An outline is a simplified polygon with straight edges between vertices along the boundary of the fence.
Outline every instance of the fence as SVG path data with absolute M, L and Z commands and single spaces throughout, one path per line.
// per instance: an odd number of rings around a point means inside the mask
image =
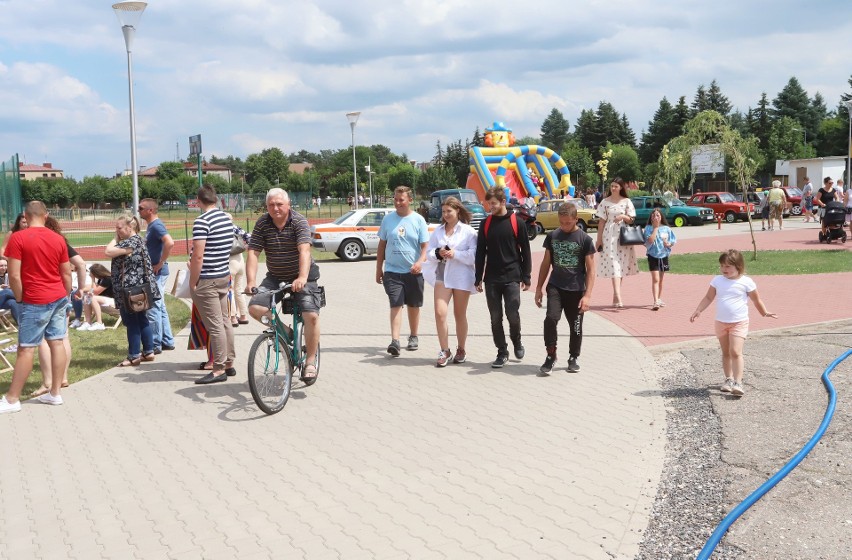
M 16 218 L 22 211 L 22 207 L 21 187 L 19 173 L 18 156 L 16 154 L 8 160 L 0 162 L 0 231 L 8 231 L 13 224 Z

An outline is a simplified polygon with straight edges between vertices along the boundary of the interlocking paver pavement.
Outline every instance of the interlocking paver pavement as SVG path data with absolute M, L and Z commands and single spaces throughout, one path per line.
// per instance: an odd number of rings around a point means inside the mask
M 296 386 L 285 411 L 269 418 L 257 410 L 249 393 L 244 371 L 249 347 L 261 329 L 258 323 L 236 329 L 238 376 L 221 385 L 195 386 L 203 353 L 184 350 L 187 332 L 178 336 L 178 349 L 138 368 L 111 370 L 67 388 L 62 408 L 26 403 L 21 413 L 0 418 L 5 450 L 0 457 L 0 556 L 52 558 L 407 558 L 631 558 L 636 552 L 656 490 L 664 452 L 664 412 L 651 357 L 641 345 L 598 315 L 587 316 L 581 374 L 566 373 L 567 337 L 558 367 L 549 378 L 535 377 L 544 354 L 542 336 L 543 311 L 534 307 L 532 293 L 524 293 L 522 309 L 527 357 L 496 371 L 489 367 L 494 355 L 484 295 L 471 298 L 468 363 L 434 368 L 438 348 L 428 290 L 421 320 L 420 349 L 391 360 L 384 351 L 389 339 L 388 308 L 382 288 L 374 283 L 375 262 L 321 264 L 329 305 L 322 312 L 322 369 L 316 386 Z

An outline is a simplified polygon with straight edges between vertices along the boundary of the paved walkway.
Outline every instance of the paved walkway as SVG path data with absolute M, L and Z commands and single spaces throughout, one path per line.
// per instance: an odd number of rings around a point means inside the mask
M 483 295 L 472 298 L 468 364 L 435 369 L 437 345 L 431 309 L 423 308 L 421 350 L 390 360 L 383 350 L 388 342 L 387 305 L 382 289 L 373 283 L 375 260 L 358 263 L 326 262 L 321 267 L 330 305 L 323 312 L 322 372 L 315 387 L 297 387 L 284 412 L 268 418 L 255 408 L 243 374 L 217 386 L 194 386 L 203 353 L 178 349 L 136 369 L 114 369 L 65 389 L 66 406 L 53 408 L 27 402 L 20 414 L 0 417 L 5 449 L 0 456 L 0 558 L 514 558 L 632 558 L 637 552 L 658 485 L 664 455 L 665 413 L 652 358 L 645 346 L 713 335 L 711 315 L 692 325 L 687 321 L 710 278 L 668 276 L 665 293 L 669 306 L 656 313 L 644 307 L 650 287 L 647 273 L 625 281 L 625 311 L 603 309 L 612 292 L 603 281 L 595 292 L 596 312 L 587 316 L 581 375 L 568 374 L 562 368 L 547 379 L 534 376 L 543 357 L 541 334 L 543 312 L 533 305 L 532 292 L 524 293 L 522 309 L 527 357 L 501 370 L 489 369 L 494 353 Z M 758 277 L 761 293 L 780 320 L 754 319 L 752 329 L 829 320 L 840 306 L 801 306 L 801 276 L 774 285 L 771 278 Z M 749 247 L 740 223 L 721 229 L 681 228 L 679 252 Z M 817 232 L 809 226 L 792 224 L 783 232 L 761 233 L 761 248 L 776 248 L 776 242 L 804 248 Z M 261 328 L 254 324 L 237 329 L 238 369 L 243 372 L 249 347 Z M 845 282 L 849 275 L 829 275 L 808 282 Z M 185 348 L 186 330 L 177 340 Z
M 0 456 L 0 558 L 367 558 L 582 558 L 593 559 L 630 558 L 636 554 L 655 494 L 664 456 L 665 414 L 650 356 L 640 343 L 597 315 L 588 316 L 581 375 L 566 373 L 564 351 L 560 369 L 547 379 L 534 376 L 544 356 L 542 334 L 543 311 L 534 307 L 532 293 L 525 293 L 522 307 L 527 358 L 496 371 L 488 366 L 494 356 L 484 296 L 475 296 L 470 304 L 471 330 L 467 364 L 435 369 L 438 346 L 430 307 L 423 308 L 421 349 L 391 360 L 384 351 L 389 339 L 384 291 L 373 282 L 375 260 L 358 263 L 324 262 L 321 268 L 330 306 L 323 310 L 322 371 L 316 386 L 296 389 L 284 412 L 268 418 L 255 408 L 242 372 L 259 324 L 237 329 L 239 376 L 214 386 L 193 385 L 203 353 L 176 350 L 136 369 L 114 369 L 76 384 L 63 392 L 67 404 L 58 408 L 26 402 L 21 413 L 0 418 L 5 450 Z M 177 340 L 185 347 L 186 331 Z

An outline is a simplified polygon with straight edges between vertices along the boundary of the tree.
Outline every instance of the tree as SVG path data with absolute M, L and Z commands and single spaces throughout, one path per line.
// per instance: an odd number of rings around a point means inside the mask
M 560 111 L 555 108 L 553 108 L 548 116 L 541 125 L 541 144 L 558 152 L 562 151 L 564 145 L 568 138 L 569 128 L 569 123 Z
M 45 180 L 45 187 L 42 192 L 44 197 L 42 200 L 47 206 L 68 207 L 73 204 L 76 187 L 76 181 L 69 178 L 53 179 Z
M 706 111 L 699 114 L 686 125 L 684 134 L 675 138 L 664 147 L 659 160 L 658 186 L 676 188 L 686 177 L 690 177 L 690 186 L 694 181 L 691 165 L 692 152 L 695 147 L 716 143 L 725 157 L 731 174 L 739 184 L 745 196 L 748 186 L 752 184 L 754 175 L 764 162 L 755 137 L 743 138 L 737 131 L 733 130 L 722 115 L 714 111 Z M 750 215 L 749 223 L 754 251 L 753 258 L 757 259 L 757 249 Z
M 289 171 L 289 162 L 287 158 L 278 147 L 264 149 L 260 154 L 252 154 L 248 156 L 245 163 L 247 180 L 253 184 L 261 176 L 265 177 L 270 184 L 278 184 L 284 182 Z
M 100 204 L 104 199 L 104 193 L 108 184 L 108 180 L 102 176 L 96 175 L 91 177 L 85 176 L 78 189 L 78 201 L 84 203 L 90 203 L 94 205 Z
M 674 110 L 671 104 L 664 96 L 659 104 L 659 106 L 652 119 L 648 124 L 648 130 L 642 134 L 641 144 L 639 148 L 639 155 L 641 160 L 646 164 L 657 160 L 663 146 L 673 137 L 668 135 L 671 128 L 670 123 L 674 116 Z
M 254 194 L 263 194 L 267 193 L 272 186 L 268 179 L 265 176 L 261 175 L 251 184 L 251 192 Z
M 449 169 L 438 166 L 430 166 L 426 171 L 422 172 L 416 181 L 415 190 L 418 195 L 422 198 L 428 197 L 430 193 L 436 190 L 454 188 L 457 186 L 455 176 Z
M 638 155 L 631 145 L 608 145 L 612 153 L 609 158 L 608 169 L 610 177 L 620 177 L 626 181 L 635 181 L 641 178 L 641 167 Z
M 588 149 L 580 145 L 579 141 L 576 138 L 568 141 L 561 154 L 569 169 L 574 184 L 583 188 L 597 186 L 600 180 L 596 170 L 595 163 Z
M 478 125 L 475 129 L 471 142 L 471 145 L 480 147 L 484 147 L 484 139 L 479 128 Z
M 123 176 L 109 181 L 104 192 L 104 200 L 115 206 L 119 206 L 124 208 L 128 205 L 132 198 L 132 178 L 129 176 Z
M 783 117 L 789 117 L 803 127 L 812 126 L 811 130 L 816 130 L 812 121 L 813 112 L 810 100 L 806 92 L 795 77 L 791 77 L 789 81 L 772 102 L 773 109 L 771 115 L 775 121 Z
M 732 108 L 728 98 L 721 93 L 721 90 L 715 78 L 711 83 L 709 90 L 707 92 L 707 109 L 716 111 L 717 112 L 724 116 L 728 116 Z
M 575 126 L 575 136 L 581 147 L 596 155 L 600 147 L 596 144 L 595 121 L 594 111 L 583 109 L 581 112 Z
M 813 147 L 805 143 L 801 129 L 795 121 L 788 117 L 783 117 L 774 123 L 768 141 L 768 147 L 766 151 L 766 156 L 768 160 L 767 164 L 771 162 L 773 168 L 776 160 L 784 160 L 810 158 L 815 156 L 815 152 Z
M 458 142 L 448 144 L 445 151 L 443 167 L 449 171 L 454 177 L 454 186 L 462 187 L 466 184 L 467 178 L 470 172 L 470 159 L 469 152 L 470 144 L 468 140 L 463 144 L 461 140 L 456 141 Z
M 420 173 L 418 169 L 406 163 L 396 165 L 389 169 L 387 174 L 388 184 L 387 182 L 388 188 L 392 192 L 397 186 L 408 186 L 413 188 L 416 185 L 418 176 Z
M 157 179 L 164 180 L 168 180 L 175 179 L 179 176 L 185 174 L 185 168 L 183 162 L 165 161 L 158 165 L 156 175 Z
M 184 202 L 186 199 L 178 181 L 172 180 L 168 181 L 161 181 L 159 191 L 158 202 L 161 203 L 168 201 L 175 201 Z
M 709 109 L 709 100 L 704 86 L 703 84 L 698 87 L 691 106 L 691 116 L 693 117 L 701 112 Z

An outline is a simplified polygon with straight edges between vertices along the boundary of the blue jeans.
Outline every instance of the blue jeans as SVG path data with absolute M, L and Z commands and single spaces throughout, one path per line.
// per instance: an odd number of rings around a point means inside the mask
M 166 274 L 161 274 L 157 276 L 157 282 L 162 298 L 154 301 L 153 306 L 147 312 L 147 318 L 151 325 L 153 344 L 154 349 L 161 350 L 163 346 L 175 347 L 175 343 L 170 324 L 170 320 L 168 314 L 165 304 L 165 285 L 168 278 L 168 269 L 164 266 L 162 270 L 166 270 Z
M 132 360 L 140 357 L 143 352 L 147 355 L 154 351 L 152 329 L 145 312 L 136 313 L 127 311 L 124 307 L 120 307 L 120 314 L 123 322 L 126 328 L 128 344 L 128 358 Z
M 63 297 L 56 301 L 46 304 L 33 304 L 25 303 L 21 304 L 21 320 L 19 324 L 18 343 L 19 347 L 36 347 L 40 345 L 43 339 L 50 340 L 62 340 L 67 333 L 66 310 L 68 303 L 68 297 Z
M 75 298 L 73 294 L 77 291 L 73 289 L 70 295 L 69 294 L 69 299 L 72 306 L 73 307 L 74 319 L 81 320 L 83 319 L 83 303 L 82 298 L 79 299 Z
M 16 323 L 19 323 L 19 305 L 15 299 L 14 294 L 11 289 L 8 288 L 0 290 L 0 309 L 8 309 Z

